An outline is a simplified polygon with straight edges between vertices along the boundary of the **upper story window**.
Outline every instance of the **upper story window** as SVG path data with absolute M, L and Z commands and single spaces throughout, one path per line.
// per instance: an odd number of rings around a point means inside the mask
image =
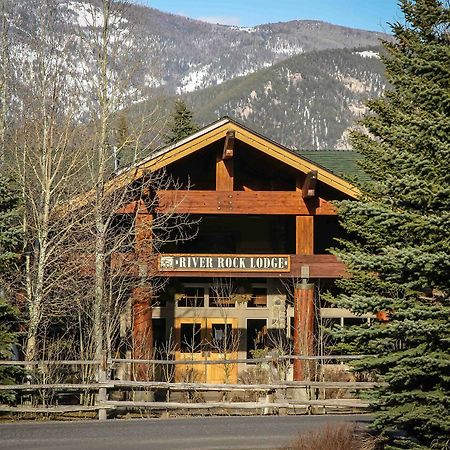
M 176 295 L 177 305 L 180 307 L 204 307 L 204 287 L 185 287 L 183 292 Z
M 250 299 L 247 303 L 247 307 L 262 308 L 267 307 L 267 288 L 265 287 L 253 287 L 252 290 L 252 294 Z
M 221 289 L 209 288 L 209 307 L 235 307 L 236 301 L 232 294 L 228 295 L 225 291 L 224 293 Z

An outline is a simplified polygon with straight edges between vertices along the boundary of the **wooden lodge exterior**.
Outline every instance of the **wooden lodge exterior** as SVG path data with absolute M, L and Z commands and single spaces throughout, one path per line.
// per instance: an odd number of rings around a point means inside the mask
M 245 358 L 271 347 L 270 336 L 275 331 L 286 332 L 296 354 L 313 354 L 316 350 L 317 317 L 323 317 L 342 324 L 346 320 L 357 320 L 348 311 L 329 308 L 318 301 L 318 292 L 337 278 L 345 274 L 345 266 L 327 251 L 341 232 L 332 201 L 357 198 L 357 189 L 328 170 L 228 118 L 223 118 L 178 143 L 164 148 L 133 167 L 122 170 L 114 181 L 119 185 L 135 182 L 146 173 L 164 169 L 168 175 L 179 181 L 181 187 L 190 185 L 189 189 L 157 191 L 158 204 L 150 211 L 142 199 L 124 205 L 118 214 L 137 212 L 134 257 L 143 260 L 153 251 L 151 244 L 152 222 L 155 216 L 171 210 L 177 213 L 188 213 L 198 225 L 196 238 L 174 245 L 168 243 L 157 257 L 157 275 L 169 279 L 163 291 L 153 298 L 150 276 L 146 281 L 146 269 L 137 276 L 130 300 L 130 313 L 134 343 L 134 358 L 150 358 L 153 349 L 172 339 L 175 358 L 202 360 L 226 358 Z M 220 365 L 210 365 L 198 369 L 197 378 L 188 381 L 224 382 L 224 370 Z M 293 369 L 293 379 L 303 379 L 306 364 L 296 360 Z M 227 381 L 236 381 L 238 371 L 247 368 L 244 363 L 226 375 Z M 175 374 L 176 381 L 181 381 L 186 374 L 181 367 Z

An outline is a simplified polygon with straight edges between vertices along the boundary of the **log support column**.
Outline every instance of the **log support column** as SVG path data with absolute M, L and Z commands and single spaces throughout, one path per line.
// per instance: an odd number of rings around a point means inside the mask
M 153 347 L 152 313 L 151 298 L 151 288 L 150 284 L 143 284 L 142 286 L 136 287 L 132 291 L 133 302 L 132 306 L 133 312 L 133 359 L 152 359 Z M 134 379 L 138 381 L 147 381 L 151 379 L 151 366 L 147 364 L 135 364 L 133 372 Z
M 148 276 L 152 255 L 152 216 L 145 208 L 139 208 L 136 218 L 135 233 L 136 244 L 135 249 L 139 270 L 139 284 L 133 288 L 132 295 L 133 329 L 133 358 L 138 359 L 152 359 L 153 351 L 152 307 L 152 299 L 153 293 L 151 284 L 148 280 Z M 135 364 L 133 372 L 135 380 L 146 381 L 151 379 L 151 366 L 147 364 Z
M 314 284 L 309 282 L 309 266 L 302 266 L 301 271 L 294 285 L 294 336 L 293 343 L 295 356 L 312 356 L 314 353 L 314 331 L 315 315 L 314 292 Z M 314 255 L 314 216 L 310 215 L 296 216 L 296 255 Z M 308 361 L 294 359 L 293 380 L 299 381 L 311 378 L 314 365 Z M 303 197 L 315 195 L 315 184 L 313 187 L 310 180 L 307 187 L 308 179 L 318 175 L 314 173 L 311 177 L 307 176 L 305 180 L 297 179 L 297 190 L 299 194 L 303 193 Z
M 300 283 L 294 283 L 294 337 L 293 341 L 294 351 L 294 355 L 305 356 L 312 356 L 314 353 L 314 318 L 315 314 L 314 295 L 314 284 L 308 282 L 308 278 L 304 278 Z M 300 381 L 311 378 L 313 365 L 309 361 L 294 359 L 293 376 L 294 381 Z

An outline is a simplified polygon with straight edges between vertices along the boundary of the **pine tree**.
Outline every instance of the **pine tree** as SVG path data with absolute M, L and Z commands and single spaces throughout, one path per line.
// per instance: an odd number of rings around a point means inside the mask
M 7 360 L 12 358 L 13 354 L 13 346 L 17 343 L 19 335 L 19 323 L 17 311 L 4 299 L 0 297 L 0 359 Z M 2 385 L 13 384 L 17 382 L 23 373 L 23 370 L 15 366 L 0 366 L 0 384 Z M 14 400 L 15 396 L 12 391 L 0 391 L 0 403 L 11 402 Z
M 131 138 L 128 126 L 127 118 L 124 114 L 120 114 L 117 121 L 117 126 L 115 130 L 115 144 L 113 148 L 114 166 L 114 170 L 118 170 L 121 166 L 133 163 L 132 153 L 133 153 L 131 146 Z
M 370 113 L 362 121 L 370 134 L 353 133 L 353 147 L 364 156 L 362 166 L 372 181 L 360 184 L 360 202 L 342 201 L 339 206 L 341 221 L 347 233 L 335 252 L 347 265 L 352 276 L 339 282 L 343 293 L 332 300 L 358 314 L 372 313 L 378 318 L 369 325 L 352 327 L 338 332 L 341 350 L 370 356 L 354 364 L 355 371 L 375 373 L 389 387 L 375 390 L 371 395 L 375 416 L 374 427 L 389 439 L 386 449 L 447 449 L 450 441 L 450 28 L 449 3 L 437 0 L 401 0 L 401 6 L 407 21 L 392 25 L 395 40 L 384 42 L 386 53 L 383 60 L 391 87 L 384 97 L 369 102 Z M 401 431 L 407 436 L 400 439 Z
M 199 127 L 194 123 L 193 119 L 193 115 L 183 100 L 180 99 L 176 100 L 174 110 L 172 114 L 171 120 L 170 129 L 169 133 L 165 137 L 165 143 L 170 144 L 174 143 L 198 131 Z
M 0 287 L 0 359 L 11 359 L 13 350 L 13 345 L 18 343 L 19 335 L 19 326 L 18 313 L 5 298 L 5 290 L 3 285 L 11 271 L 14 262 L 17 261 L 17 250 L 20 240 L 20 229 L 18 226 L 18 210 L 19 200 L 14 191 L 10 187 L 10 182 L 5 178 L 0 176 L 0 277 L 3 283 Z M 11 384 L 16 382 L 23 372 L 22 370 L 16 367 L 6 366 L 0 366 L 0 384 Z M 14 400 L 14 393 L 11 391 L 0 391 L 0 402 L 10 402 Z

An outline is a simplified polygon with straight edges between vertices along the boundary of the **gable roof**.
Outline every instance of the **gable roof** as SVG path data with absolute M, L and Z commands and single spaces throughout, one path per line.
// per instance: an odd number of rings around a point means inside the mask
M 108 188 L 112 190 L 122 187 L 140 178 L 147 172 L 153 172 L 194 153 L 204 147 L 225 137 L 228 131 L 233 130 L 235 134 L 235 138 L 264 153 L 304 173 L 308 173 L 313 170 L 317 170 L 319 181 L 353 198 L 357 198 L 359 192 L 357 188 L 351 184 L 324 167 L 272 140 L 254 131 L 242 124 L 228 117 L 223 117 L 189 136 L 171 145 L 160 148 L 144 159 L 132 165 L 119 170 L 114 178 L 110 180 Z
M 371 179 L 358 164 L 358 161 L 362 160 L 362 155 L 355 150 L 339 149 L 327 149 L 325 150 L 301 150 L 297 152 L 300 157 L 304 157 L 316 164 L 326 168 L 335 174 L 342 177 L 353 179 L 360 181 L 367 181 Z

